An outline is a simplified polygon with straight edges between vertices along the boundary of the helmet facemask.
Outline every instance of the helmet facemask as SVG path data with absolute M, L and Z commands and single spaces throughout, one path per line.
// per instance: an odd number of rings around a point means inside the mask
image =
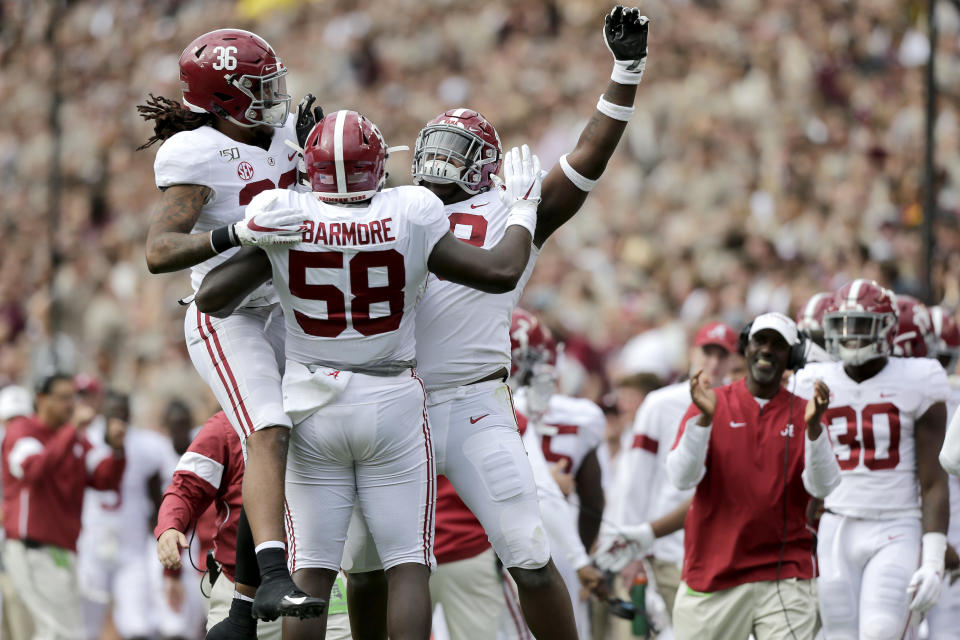
M 828 351 L 849 366 L 859 366 L 877 358 L 886 357 L 890 355 L 890 333 L 896 330 L 897 322 L 894 314 L 857 311 L 826 312 L 823 320 L 825 340 Z
M 291 108 L 292 96 L 287 93 L 286 82 L 287 69 L 278 61 L 274 71 L 269 71 L 259 76 L 245 75 L 228 78 L 228 82 L 251 98 L 251 103 L 244 115 L 252 124 L 244 124 L 230 118 L 233 122 L 242 126 L 252 126 L 265 125 L 273 127 L 281 127 L 285 124 Z
M 498 153 L 496 147 L 464 129 L 455 125 L 445 124 L 436 124 L 425 127 L 418 133 L 414 154 L 412 173 L 415 182 L 423 181 L 440 184 L 455 183 L 471 194 L 479 193 L 483 166 L 490 163 L 497 163 Z

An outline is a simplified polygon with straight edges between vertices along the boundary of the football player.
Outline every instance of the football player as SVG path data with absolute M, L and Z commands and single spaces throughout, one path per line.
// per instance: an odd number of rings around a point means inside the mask
M 616 527 L 604 532 L 597 558 L 599 568 L 622 572 L 628 586 L 641 570 L 642 559 L 649 554 L 657 589 L 666 606 L 667 617 L 671 616 L 677 588 L 681 581 L 681 569 L 683 558 L 683 521 L 694 491 L 677 489 L 668 479 L 666 473 L 666 459 L 685 413 L 692 402 L 689 382 L 685 380 L 650 393 L 641 406 L 634 421 L 632 445 L 618 471 L 616 495 L 610 520 Z M 738 355 L 738 333 L 721 322 L 710 322 L 700 327 L 694 338 L 689 357 L 691 376 L 701 369 L 713 389 L 727 382 Z M 670 514 L 676 515 L 668 521 L 659 520 Z
M 526 623 L 536 638 L 555 640 L 577 639 L 575 619 L 563 580 L 553 564 L 537 505 L 536 486 L 520 438 L 506 380 L 510 369 L 510 318 L 544 242 L 580 209 L 588 194 L 602 174 L 632 114 L 634 98 L 646 64 L 648 20 L 636 10 L 616 6 L 606 18 L 602 35 L 615 60 L 611 79 L 574 150 L 564 156 L 544 180 L 530 260 L 518 286 L 503 295 L 490 295 L 430 276 L 425 296 L 418 307 L 416 327 L 418 372 L 425 381 L 439 473 L 445 475 L 485 529 L 500 560 L 515 580 Z M 412 168 L 413 179 L 431 190 L 442 199 L 450 229 L 467 245 L 492 247 L 502 238 L 509 210 L 501 204 L 492 179 L 500 167 L 502 154 L 499 137 L 493 125 L 477 111 L 463 108 L 446 111 L 426 124 L 417 137 Z M 355 565 L 348 584 L 352 629 L 365 635 L 383 616 L 368 612 L 375 594 L 382 591 L 376 566 Z M 368 632 L 376 638 L 376 627 Z
M 158 563 L 145 552 L 150 533 L 149 526 L 159 505 L 163 487 L 169 480 L 177 463 L 177 456 L 169 439 L 152 430 L 128 427 L 125 440 L 126 464 L 119 491 L 102 491 L 90 488 L 85 491 L 81 533 L 77 545 L 77 563 L 78 581 L 84 597 L 84 615 L 88 638 L 99 638 L 111 601 L 113 622 L 120 636 L 126 639 L 151 637 L 158 630 L 152 615 L 153 601 L 149 578 Z M 104 446 L 108 420 L 118 420 L 129 423 L 130 407 L 127 395 L 107 391 L 102 412 L 86 430 L 87 438 L 96 446 Z M 189 618 L 183 622 L 195 622 Z
M 531 446 L 540 448 L 546 461 L 556 465 L 573 479 L 577 503 L 572 512 L 577 521 L 582 547 L 591 549 L 598 535 L 605 504 L 601 470 L 597 455 L 597 447 L 603 439 L 606 422 L 602 409 L 590 400 L 557 394 L 557 368 L 558 346 L 548 327 L 532 314 L 518 307 L 513 311 L 510 331 L 511 349 L 511 367 L 510 386 L 514 391 L 518 426 L 523 435 L 529 430 Z M 578 597 L 581 584 L 577 568 L 567 562 L 564 555 L 555 555 L 554 559 L 571 595 L 580 638 L 590 636 L 588 603 Z M 558 546 L 556 541 L 551 537 L 551 547 Z
M 947 536 L 949 544 L 953 551 L 952 557 L 948 548 L 947 569 L 952 573 L 938 603 L 927 615 L 930 640 L 945 640 L 955 636 L 960 626 L 960 584 L 957 584 L 956 548 L 960 548 L 960 478 L 949 477 L 950 523 Z M 956 374 L 957 357 L 960 352 L 960 330 L 954 317 L 941 306 L 929 307 L 931 325 L 933 350 L 930 355 L 937 358 L 947 374 L 950 387 L 947 403 L 947 424 L 952 425 L 958 414 L 957 410 L 960 405 L 960 378 Z
M 506 155 L 503 187 L 496 192 L 508 211 L 502 240 L 490 250 L 464 246 L 450 231 L 441 201 L 427 189 L 411 186 L 383 190 L 387 147 L 377 126 L 356 111 L 337 111 L 320 120 L 305 142 L 304 159 L 313 194 L 276 189 L 260 195 L 248 206 L 244 225 L 251 234 L 270 234 L 282 230 L 303 230 L 298 246 L 277 244 L 246 251 L 208 274 L 196 296 L 199 309 L 223 314 L 272 276 L 287 323 L 284 407 L 294 424 L 286 478 L 291 562 L 297 582 L 310 594 L 327 597 L 341 564 L 344 543 L 355 502 L 372 535 L 387 577 L 387 631 L 393 639 L 429 638 L 431 616 L 428 580 L 433 561 L 435 462 L 422 382 L 415 373 L 414 310 L 426 284 L 428 269 L 448 280 L 497 294 L 513 290 L 527 265 L 541 187 L 540 163 L 525 146 Z M 283 633 L 289 639 L 322 637 L 323 624 L 287 620 Z
M 261 234 L 254 240 L 241 224 L 244 209 L 259 192 L 295 186 L 299 161 L 287 142 L 297 143 L 297 119 L 290 115 L 291 98 L 286 92 L 286 68 L 272 47 L 258 35 L 238 29 L 219 29 L 200 36 L 186 47 L 179 60 L 184 105 L 159 97 L 138 108 L 145 119 L 154 121 L 155 133 L 143 147 L 162 141 L 154 165 L 156 183 L 163 193 L 150 221 L 146 244 L 146 261 L 152 274 L 191 269 L 191 283 L 196 291 L 205 274 L 232 255 L 240 244 L 283 242 L 284 235 Z M 252 637 L 256 630 L 249 613 L 268 621 L 282 615 L 316 616 L 326 604 L 299 591 L 289 576 L 285 559 L 283 480 L 291 423 L 283 410 L 280 383 L 283 364 L 283 324 L 274 289 L 267 283 L 249 295 L 229 318 L 213 318 L 189 304 L 183 324 L 191 360 L 218 400 L 244 444 L 247 461 L 243 487 L 244 509 L 238 536 L 238 596 L 226 625 L 233 625 L 224 637 Z M 257 569 L 247 546 L 252 532 Z M 212 639 L 227 631 L 218 628 L 210 631 Z M 312 115 L 308 107 L 300 113 L 308 122 Z M 259 582 L 255 600 L 249 599 Z
M 930 313 L 926 306 L 916 298 L 903 294 L 895 294 L 899 321 L 893 343 L 893 355 L 899 357 L 911 357 L 920 358 L 933 357 L 934 347 L 933 329 Z
M 826 292 L 819 292 L 811 297 L 802 307 L 796 318 L 797 327 L 801 335 L 807 337 L 805 358 L 805 362 L 827 362 L 833 360 L 824 348 L 825 344 L 823 328 L 823 315 L 832 298 L 832 293 Z
M 820 610 L 826 638 L 901 638 L 911 621 L 916 621 L 937 602 L 942 585 L 949 504 L 946 476 L 936 459 L 943 441 L 946 412 L 947 380 L 941 366 L 933 359 L 891 357 L 898 326 L 897 304 L 893 294 L 873 281 L 860 279 L 846 285 L 836 292 L 823 320 L 827 348 L 839 361 L 806 365 L 795 377 L 799 395 L 810 397 L 815 379 L 822 378 L 831 390 L 830 402 L 823 418 L 841 469 L 842 483 L 827 498 L 818 533 L 819 589 Z

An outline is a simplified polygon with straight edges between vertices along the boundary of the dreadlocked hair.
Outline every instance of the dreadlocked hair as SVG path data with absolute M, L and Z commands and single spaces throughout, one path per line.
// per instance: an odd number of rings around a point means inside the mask
M 145 121 L 154 121 L 154 135 L 136 150 L 146 149 L 157 142 L 162 142 L 179 132 L 194 130 L 205 125 L 212 125 L 215 119 L 214 115 L 207 113 L 199 113 L 188 110 L 179 103 L 161 96 L 157 97 L 150 93 L 146 104 L 137 105 L 137 111 Z

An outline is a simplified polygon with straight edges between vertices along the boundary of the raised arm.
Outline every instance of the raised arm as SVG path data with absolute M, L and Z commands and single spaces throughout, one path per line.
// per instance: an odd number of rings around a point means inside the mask
M 502 200 L 510 208 L 505 235 L 496 246 L 488 251 L 459 241 L 451 232 L 447 232 L 435 245 L 428 259 L 428 270 L 445 279 L 490 293 L 504 293 L 515 289 L 528 263 L 532 236 L 536 225 L 537 211 L 541 190 L 541 179 L 538 158 L 532 154 L 527 146 L 523 145 L 522 149 L 514 148 L 504 155 L 504 181 L 494 180 Z
M 603 31 L 605 41 L 615 60 L 614 69 L 611 79 L 590 120 L 582 132 L 573 151 L 562 157 L 557 166 L 552 169 L 544 181 L 543 194 L 534 241 L 539 248 L 548 237 L 576 213 L 603 172 L 619 141 L 633 112 L 633 101 L 645 67 L 647 51 L 648 18 L 639 15 L 639 9 L 625 9 L 619 5 L 606 17 Z
M 194 300 L 199 311 L 217 317 L 225 317 L 230 315 L 243 299 L 258 287 L 271 278 L 272 270 L 269 259 L 263 251 L 256 247 L 245 247 L 232 257 L 209 272 L 204 278 Z

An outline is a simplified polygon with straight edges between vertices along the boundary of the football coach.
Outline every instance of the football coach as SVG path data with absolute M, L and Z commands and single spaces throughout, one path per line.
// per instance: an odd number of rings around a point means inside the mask
M 746 640 L 752 632 L 757 640 L 807 640 L 813 637 L 818 616 L 812 534 L 806 525 L 806 508 L 810 497 L 823 498 L 840 483 L 840 470 L 820 420 L 829 402 L 829 390 L 821 380 L 816 381 L 814 395 L 808 402 L 782 386 L 784 371 L 803 367 L 803 345 L 794 322 L 783 314 L 769 313 L 756 317 L 740 334 L 740 347 L 748 364 L 746 378 L 712 390 L 699 371 L 690 381 L 693 402 L 683 418 L 678 435 L 666 464 L 670 481 L 680 489 L 696 489 L 685 523 L 685 549 L 682 577 L 673 612 L 675 637 L 679 640 Z

